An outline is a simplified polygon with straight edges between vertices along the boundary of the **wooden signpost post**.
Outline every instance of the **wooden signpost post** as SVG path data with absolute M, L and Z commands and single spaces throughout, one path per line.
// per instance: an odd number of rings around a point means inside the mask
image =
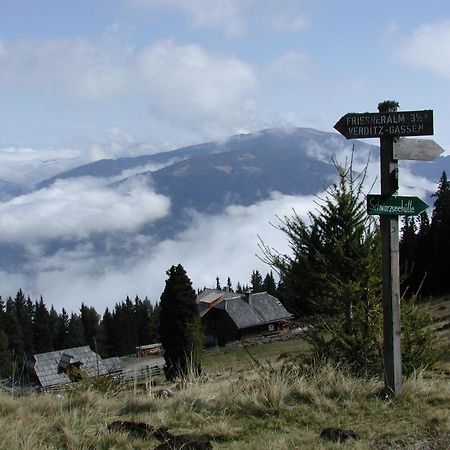
M 417 144 L 418 140 L 409 145 L 407 140 L 398 140 L 399 137 L 429 135 L 433 134 L 433 110 L 411 111 L 397 111 L 398 103 L 388 101 L 379 104 L 379 113 L 350 113 L 343 116 L 335 125 L 335 129 L 348 139 L 359 138 L 380 138 L 381 195 L 368 196 L 368 213 L 380 215 L 380 221 L 382 241 L 383 305 L 384 343 L 383 345 L 385 384 L 386 391 L 397 396 L 402 390 L 402 373 L 400 339 L 401 332 L 400 319 L 399 235 L 398 216 L 419 214 L 428 206 L 418 198 L 394 196 L 398 189 L 398 159 L 432 160 L 440 154 L 433 144 Z

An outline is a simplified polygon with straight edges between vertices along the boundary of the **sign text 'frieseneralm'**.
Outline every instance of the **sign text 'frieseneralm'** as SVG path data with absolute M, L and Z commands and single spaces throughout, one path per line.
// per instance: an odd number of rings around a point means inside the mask
M 363 137 L 369 135 L 374 137 L 391 136 L 406 136 L 428 134 L 432 128 L 432 119 L 433 121 L 432 111 L 415 111 L 413 112 L 400 112 L 378 113 L 346 114 L 345 119 L 345 124 L 348 130 L 348 135 L 353 138 Z

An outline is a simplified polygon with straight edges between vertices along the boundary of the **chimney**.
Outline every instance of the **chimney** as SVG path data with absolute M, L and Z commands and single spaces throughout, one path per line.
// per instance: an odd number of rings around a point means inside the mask
M 248 303 L 250 303 L 250 296 L 251 292 L 249 291 L 247 291 L 243 294 L 245 294 L 245 301 Z

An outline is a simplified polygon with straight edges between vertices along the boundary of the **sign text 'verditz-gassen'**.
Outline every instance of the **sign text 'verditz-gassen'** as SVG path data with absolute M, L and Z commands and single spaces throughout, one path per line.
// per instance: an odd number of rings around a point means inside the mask
M 378 138 L 387 136 L 394 137 L 408 136 L 433 135 L 433 110 L 424 110 L 422 111 L 409 111 L 378 113 L 348 113 L 339 120 L 334 127 L 338 131 L 348 139 L 359 138 Z

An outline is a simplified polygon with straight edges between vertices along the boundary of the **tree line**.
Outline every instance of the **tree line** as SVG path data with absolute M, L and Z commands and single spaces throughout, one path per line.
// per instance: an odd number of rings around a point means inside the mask
M 33 301 L 19 290 L 14 298 L 10 297 L 5 301 L 0 297 L 0 376 L 4 377 L 22 373 L 27 357 L 34 354 L 87 345 L 103 357 L 112 356 L 120 356 L 134 353 L 136 346 L 159 342 L 159 316 L 160 308 L 158 303 L 154 305 L 146 298 L 142 300 L 137 295 L 133 302 L 128 296 L 124 301 L 116 303 L 111 312 L 108 307 L 101 317 L 93 307 L 82 304 L 78 312 L 69 313 L 63 308 L 59 314 L 52 305 L 49 311 L 42 296 L 39 301 Z
M 238 293 L 252 292 L 253 293 L 266 292 L 271 295 L 276 296 L 278 295 L 278 287 L 273 274 L 273 271 L 268 272 L 264 278 L 262 276 L 259 270 L 253 270 L 250 279 L 250 284 L 242 284 L 239 280 L 234 288 L 230 278 L 228 276 L 226 285 L 222 287 L 219 277 L 216 277 L 216 282 L 215 289 Z
M 437 190 L 433 196 L 435 200 L 430 220 L 426 210 L 418 217 L 404 217 L 402 221 L 402 235 L 400 243 L 400 259 L 403 278 L 402 283 L 404 289 L 408 289 L 413 293 L 419 291 L 425 295 L 442 295 L 450 292 L 450 271 L 449 267 L 450 255 L 450 183 L 444 170 L 438 184 Z
M 137 346 L 160 342 L 160 303 L 153 305 L 147 297 L 143 300 L 137 296 L 132 301 L 128 296 L 124 301 L 116 303 L 112 309 L 106 308 L 102 316 L 94 308 L 82 303 L 79 311 L 70 313 L 63 307 L 59 314 L 52 305 L 48 310 L 42 295 L 38 301 L 34 301 L 20 289 L 14 298 L 8 297 L 5 302 L 0 295 L 0 377 L 22 372 L 26 360 L 30 355 L 81 346 L 88 345 L 103 357 L 114 356 L 121 356 L 134 353 Z M 268 273 L 264 279 L 258 270 L 253 270 L 250 279 L 250 284 L 242 285 L 239 281 L 234 289 L 229 276 L 226 287 L 222 288 L 218 276 L 216 280 L 216 288 L 238 293 L 249 291 L 258 292 L 265 291 L 277 296 L 277 287 L 272 272 Z

